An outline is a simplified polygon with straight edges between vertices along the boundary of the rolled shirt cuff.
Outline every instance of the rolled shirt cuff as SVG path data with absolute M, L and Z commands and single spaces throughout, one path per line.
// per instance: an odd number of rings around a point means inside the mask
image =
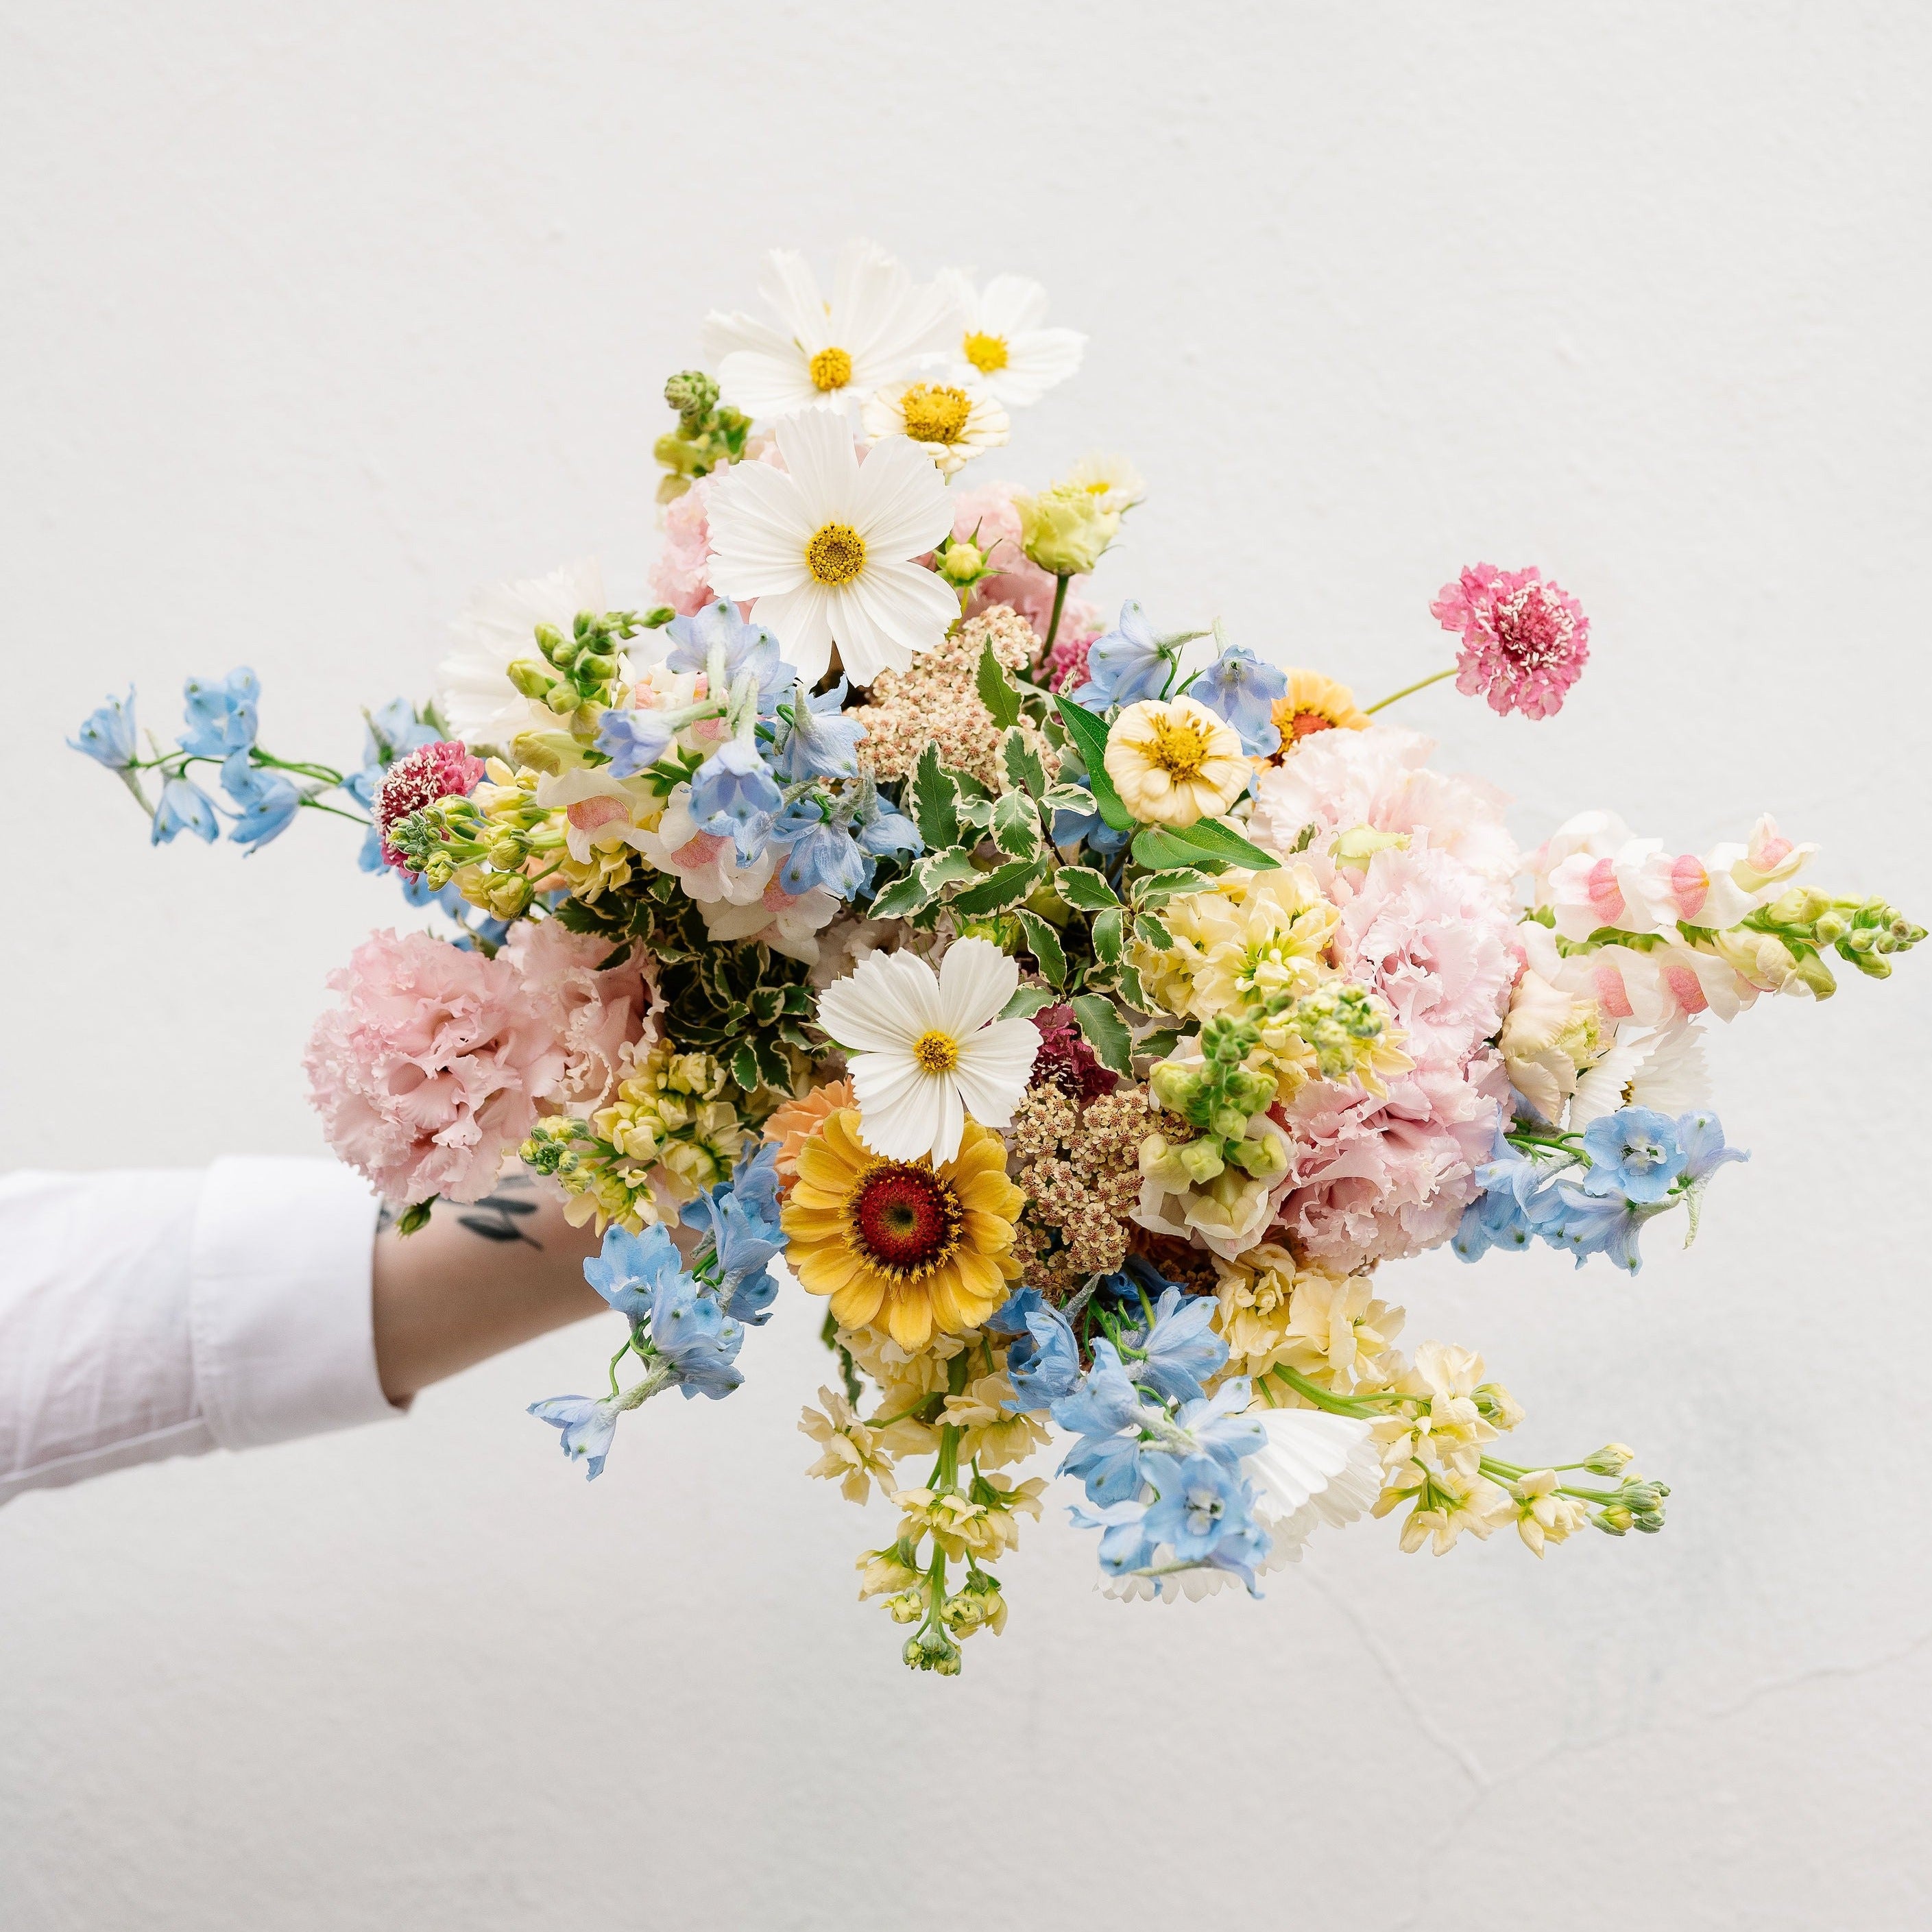
M 190 1321 L 197 1406 L 217 1443 L 236 1450 L 395 1417 L 404 1412 L 382 1394 L 374 1354 L 372 1304 L 373 1245 L 379 1204 L 361 1179 L 333 1160 L 232 1156 L 218 1160 L 207 1173 L 197 1206 L 192 1244 Z

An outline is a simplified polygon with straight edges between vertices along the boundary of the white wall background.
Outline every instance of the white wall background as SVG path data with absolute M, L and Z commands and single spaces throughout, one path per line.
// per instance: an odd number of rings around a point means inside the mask
M 263 854 L 147 846 L 125 797 L 58 742 L 111 684 L 171 721 L 182 675 L 256 666 L 269 742 L 347 760 L 360 702 L 424 688 L 442 622 L 477 584 L 598 550 L 618 596 L 643 595 L 664 374 L 693 357 L 707 306 L 752 304 L 760 250 L 873 234 L 925 270 L 954 260 L 1037 274 L 1093 342 L 1083 374 L 1026 418 L 1011 462 L 1029 480 L 1095 443 L 1131 451 L 1155 486 L 1102 582 L 1382 693 L 1444 659 L 1426 603 L 1463 561 L 1538 562 L 1586 601 L 1595 656 L 1558 721 L 1502 722 L 1442 687 L 1408 708 L 1444 752 L 1514 790 L 1525 838 L 1592 803 L 1696 848 L 1768 809 L 1827 848 L 1820 877 L 1932 908 L 1924 849 L 1930 16 L 1918 5 L 895 5 L 10 4 L 0 13 L 0 358 L 9 886 L 1 1160 L 80 1168 L 320 1148 L 297 1063 L 326 971 L 398 903 L 352 868 L 352 832 L 307 821 Z M 953 1684 L 908 1676 L 884 1617 L 853 1601 L 852 1555 L 882 1530 L 803 1476 L 795 1412 L 823 1376 L 813 1306 L 784 1310 L 734 1401 L 650 1413 L 588 1486 L 519 1406 L 590 1376 L 598 1333 L 566 1333 L 427 1395 L 408 1425 L 26 1497 L 0 1516 L 0 1920 L 10 1931 L 972 1924 L 1028 1928 L 1227 1920 L 1270 1926 L 1882 1929 L 1928 1923 L 1932 1624 L 1924 1507 L 1927 957 L 1822 1007 L 1763 1007 L 1717 1042 L 1724 1119 L 1756 1160 L 1721 1178 L 1695 1252 L 1659 1240 L 1639 1281 L 1544 1255 L 1401 1270 L 1411 1331 L 1475 1343 L 1532 1412 L 1519 1441 L 1551 1456 L 1623 1437 L 1676 1489 L 1663 1538 L 1401 1558 L 1388 1526 L 1338 1538 L 1260 1603 L 1124 1610 L 1090 1593 L 1090 1543 L 1052 1523 L 1010 1566 L 1013 1621 Z

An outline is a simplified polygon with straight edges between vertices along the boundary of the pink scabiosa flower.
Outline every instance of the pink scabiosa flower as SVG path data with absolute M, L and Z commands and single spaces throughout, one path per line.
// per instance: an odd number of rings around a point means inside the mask
M 485 776 L 484 761 L 470 754 L 463 742 L 442 740 L 418 747 L 390 765 L 377 790 L 374 807 L 386 864 L 406 868 L 406 856 L 389 842 L 388 834 L 394 824 L 443 797 L 467 795 Z
M 1070 694 L 1088 681 L 1088 656 L 1098 634 L 1083 629 L 1070 632 L 1064 611 L 1061 629 L 1048 659 L 1046 670 L 1048 689 L 1056 692 L 1065 689 Z
M 544 1014 L 527 994 L 516 966 L 419 932 L 402 938 L 387 931 L 373 934 L 328 982 L 344 999 L 319 1018 L 304 1058 L 311 1095 L 332 1149 L 393 1202 L 415 1204 L 438 1194 L 460 1202 L 480 1199 L 537 1119 L 538 1104 L 564 1076 L 568 1057 Z
M 1456 581 L 1444 586 L 1430 608 L 1444 628 L 1462 634 L 1457 688 L 1465 694 L 1484 694 L 1491 708 L 1502 716 L 1514 710 L 1533 719 L 1554 716 L 1588 660 L 1588 620 L 1578 602 L 1553 583 L 1544 582 L 1536 568 L 1508 572 L 1485 563 L 1463 569 Z

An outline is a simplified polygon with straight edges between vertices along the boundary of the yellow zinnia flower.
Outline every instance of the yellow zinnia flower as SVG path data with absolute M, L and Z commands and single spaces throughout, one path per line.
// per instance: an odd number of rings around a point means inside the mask
M 1121 712 L 1108 734 L 1104 766 L 1129 813 L 1142 822 L 1184 826 L 1226 813 L 1241 795 L 1255 770 L 1233 728 L 1196 700 L 1184 696 L 1135 703 Z
M 1015 1224 L 1025 1197 L 1005 1176 L 1006 1146 L 998 1135 L 968 1120 L 957 1156 L 935 1167 L 926 1158 L 909 1162 L 880 1159 L 860 1139 L 858 1112 L 846 1108 L 830 1115 L 805 1141 L 797 1155 L 797 1176 L 781 1220 L 790 1244 L 787 1257 L 802 1287 L 830 1298 L 831 1313 L 844 1328 L 881 1324 L 903 1350 L 924 1349 L 935 1332 L 958 1334 L 980 1325 L 1004 1301 L 1021 1268 L 1012 1253 Z
M 1295 670 L 1288 671 L 1286 693 L 1272 704 L 1272 717 L 1282 736 L 1280 757 L 1285 758 L 1305 737 L 1328 729 L 1364 730 L 1372 725 L 1374 719 L 1357 707 L 1351 688 L 1315 670 Z

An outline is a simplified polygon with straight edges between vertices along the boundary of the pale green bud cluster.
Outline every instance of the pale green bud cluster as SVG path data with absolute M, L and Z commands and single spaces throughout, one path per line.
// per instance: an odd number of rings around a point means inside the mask
M 1385 1012 L 1372 994 L 1360 986 L 1332 984 L 1296 1000 L 1286 1013 L 1286 1024 L 1314 1052 L 1322 1077 L 1338 1082 L 1350 1077 L 1359 1064 L 1364 1047 L 1380 1038 L 1385 1029 Z
M 1622 1536 L 1634 1528 L 1640 1533 L 1656 1534 L 1665 1527 L 1664 1500 L 1670 1492 L 1666 1484 L 1634 1478 L 1623 1484 L 1612 1498 L 1604 1504 L 1590 1519 L 1594 1526 L 1610 1534 Z
M 1761 984 L 1794 977 L 1817 998 L 1827 998 L 1836 990 L 1836 980 L 1821 955 L 1828 950 L 1868 976 L 1883 979 L 1892 974 L 1891 955 L 1910 950 L 1925 938 L 1927 932 L 1883 899 L 1832 899 L 1809 888 L 1796 887 L 1748 916 L 1738 928 L 1719 935 L 1715 943 L 1718 952 Z
M 536 626 L 533 635 L 542 658 L 518 658 L 507 668 L 507 676 L 519 692 L 566 721 L 572 750 L 596 736 L 598 716 L 612 701 L 620 664 L 620 645 L 646 626 L 636 612 L 578 613 L 568 638 L 548 623 Z M 541 733 L 520 736 L 514 748 L 521 763 L 538 764 L 524 754 L 527 741 L 541 740 Z
M 665 402 L 678 414 L 678 428 L 660 437 L 654 447 L 654 458 L 668 472 L 661 482 L 657 498 L 661 503 L 671 502 L 688 489 L 693 480 L 741 457 L 752 419 L 721 404 L 716 380 L 700 370 L 686 370 L 668 378 L 664 392 Z
M 1259 1042 L 1259 1030 L 1251 1022 L 1216 1015 L 1204 1022 L 1198 1040 L 1202 1058 L 1198 1063 L 1168 1060 L 1155 1066 L 1149 1077 L 1149 1088 L 1157 1105 L 1201 1131 L 1198 1137 L 1177 1146 L 1157 1134 L 1143 1144 L 1142 1171 L 1151 1172 L 1170 1162 L 1176 1163 L 1195 1186 L 1206 1186 L 1233 1165 L 1255 1180 L 1271 1180 L 1284 1169 L 1286 1154 L 1278 1136 L 1249 1138 L 1250 1120 L 1265 1111 L 1276 1094 L 1276 1082 L 1272 1072 L 1247 1068 L 1246 1058 Z

